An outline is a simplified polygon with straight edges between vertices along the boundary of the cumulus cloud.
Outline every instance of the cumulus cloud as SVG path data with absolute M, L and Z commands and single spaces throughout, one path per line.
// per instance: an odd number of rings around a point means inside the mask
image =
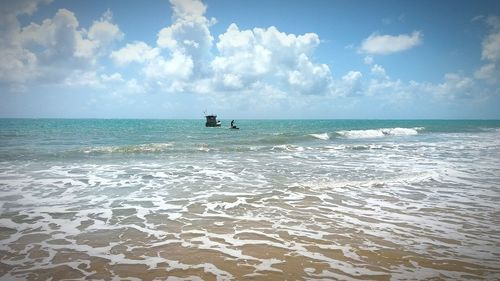
M 86 71 L 76 70 L 70 73 L 70 75 L 66 77 L 64 81 L 64 85 L 71 87 L 82 87 L 100 88 L 104 88 L 104 86 L 100 78 L 96 72 L 94 71 Z
M 379 54 L 383 55 L 388 54 L 404 51 L 414 47 L 421 44 L 423 36 L 422 32 L 418 31 L 414 31 L 411 35 L 407 34 L 402 34 L 394 36 L 392 35 L 385 35 L 371 34 L 368 38 L 364 39 L 361 45 L 360 51 L 364 53 L 376 55 Z
M 201 75 L 206 69 L 210 55 L 210 51 L 212 47 L 213 38 L 210 33 L 209 28 L 216 20 L 210 20 L 204 16 L 207 7 L 201 1 L 195 0 L 171 0 L 173 11 L 173 17 L 174 21 L 172 25 L 161 29 L 158 34 L 157 42 L 157 46 L 162 49 L 168 49 L 172 54 L 179 53 L 187 57 L 190 57 L 195 65 L 194 74 Z
M 205 4 L 198 0 L 171 0 L 172 7 L 174 12 L 173 15 L 174 20 L 190 18 L 196 18 L 196 19 L 204 17 L 207 8 Z
M 343 78 L 341 79 L 347 83 L 353 83 L 359 81 L 362 76 L 362 73 L 358 71 L 349 71 L 347 74 L 342 77 Z
M 144 69 L 146 77 L 153 78 L 157 80 L 165 80 L 163 81 L 172 80 L 187 80 L 191 75 L 193 71 L 193 61 L 190 57 L 178 52 L 172 54 L 171 58 L 167 60 L 162 57 L 159 57 L 149 62 Z
M 83 38 L 78 30 L 79 23 L 73 12 L 65 9 L 59 9 L 52 19 L 46 19 L 40 24 L 32 23 L 22 29 L 18 36 L 20 45 L 36 54 L 37 47 L 43 49 L 43 52 L 39 52 L 37 56 L 45 62 L 50 64 L 53 60 L 62 59 L 67 59 L 73 57 L 74 55 L 87 57 L 92 55 L 94 47 L 91 41 Z
M 477 89 L 475 86 L 475 81 L 470 77 L 465 76 L 455 73 L 446 73 L 444 77 L 444 81 L 436 86 L 433 86 L 431 90 L 440 98 L 449 98 L 447 99 L 464 98 L 472 97 L 477 93 Z
M 335 85 L 335 92 L 336 96 L 358 96 L 363 94 L 362 73 L 358 71 L 350 71 L 342 77 Z
M 101 74 L 100 77 L 104 82 L 123 82 L 124 80 L 121 74 L 116 72 L 114 73 L 109 75 L 107 74 Z
M 97 45 L 96 47 L 99 51 L 111 45 L 115 41 L 123 39 L 124 35 L 120 30 L 117 25 L 112 23 L 112 13 L 108 9 L 98 21 L 94 21 L 87 34 L 89 40 L 93 42 Z
M 20 29 L 20 25 L 17 19 L 18 16 L 23 15 L 32 15 L 37 9 L 40 3 L 49 3 L 49 0 L 20 0 L 16 1 L 3 1 L 0 7 L 0 42 L 2 45 L 9 44 L 16 44 L 12 40 Z
M 483 42 L 482 58 L 488 60 L 494 61 L 498 61 L 500 58 L 500 31 L 498 32 L 494 32 L 488 35 L 486 39 Z
M 490 63 L 485 65 L 484 65 L 480 68 L 474 73 L 474 77 L 478 79 L 489 79 L 494 78 L 494 76 L 496 72 L 497 71 L 496 66 L 494 63 Z
M 134 42 L 112 53 L 111 57 L 119 67 L 134 62 L 142 64 L 142 73 L 148 82 L 168 92 L 186 92 L 205 93 L 213 91 L 233 92 L 251 90 L 262 94 L 264 88 L 268 92 L 285 91 L 290 94 L 323 94 L 332 92 L 333 80 L 329 67 L 325 64 L 317 64 L 311 59 L 315 49 L 320 43 L 319 35 L 312 33 L 298 35 L 281 32 L 275 27 L 242 30 L 234 23 L 230 24 L 225 32 L 219 35 L 214 49 L 214 41 L 209 28 L 216 20 L 205 17 L 207 6 L 198 0 L 182 1 L 172 0 L 173 23 L 159 30 L 155 48 L 143 42 Z M 274 91 L 268 89 L 280 89 Z
M 214 39 L 209 29 L 217 21 L 206 16 L 207 6 L 199 0 L 170 0 L 173 12 L 171 24 L 158 31 L 156 42 L 149 44 L 139 41 L 128 42 L 111 53 L 111 47 L 125 35 L 112 20 L 112 13 L 107 11 L 87 28 L 81 26 L 76 15 L 69 10 L 61 9 L 51 18 L 24 26 L 19 24 L 16 16 L 34 13 L 39 2 L 23 1 L 11 1 L 0 8 L 1 15 L 0 38 L 0 81 L 12 83 L 24 83 L 37 79 L 63 81 L 65 86 L 103 89 L 110 86 L 116 89 L 115 93 L 141 93 L 147 90 L 175 93 L 179 92 L 209 94 L 220 104 L 225 100 L 229 105 L 245 101 L 249 107 L 272 102 L 288 106 L 315 99 L 319 96 L 330 98 L 336 97 L 359 96 L 407 98 L 412 95 L 427 94 L 443 98 L 472 97 L 481 81 L 495 83 L 499 72 L 497 63 L 500 58 L 500 21 L 495 17 L 480 17 L 490 27 L 489 32 L 482 42 L 482 59 L 485 63 L 471 75 L 449 73 L 444 76 L 442 83 L 406 82 L 389 77 L 384 67 L 374 62 L 374 55 L 389 54 L 407 50 L 422 43 L 423 33 L 417 30 L 410 34 L 390 35 L 372 34 L 362 41 L 359 51 L 363 56 L 367 69 L 365 73 L 353 69 L 335 79 L 328 65 L 315 61 L 315 52 L 322 41 L 316 33 L 293 34 L 281 31 L 276 27 L 242 29 L 234 23 Z M 128 79 L 119 73 L 106 74 L 98 59 L 104 56 L 110 58 L 116 66 L 125 68 L 135 64 L 131 71 L 138 70 L 134 79 Z
M 377 64 L 376 64 L 372 66 L 371 71 L 373 74 L 383 77 L 387 77 L 385 70 L 383 67 Z
M 88 31 L 80 26 L 74 13 L 66 9 L 59 9 L 52 18 L 48 18 L 39 23 L 33 22 L 21 28 L 16 16 L 31 13 L 36 10 L 38 2 L 12 1 L 19 4 L 2 5 L 1 14 L 10 13 L 3 21 L 8 20 L 10 24 L 3 27 L 1 32 L 7 37 L 0 38 L 0 55 L 3 59 L 0 65 L 0 82 L 9 84 L 22 83 L 38 79 L 48 82 L 55 82 L 64 80 L 72 70 L 84 70 L 94 65 L 98 59 L 114 41 L 122 39 L 123 35 L 118 26 L 111 22 L 112 18 L 111 12 L 107 11 L 100 20 L 93 22 Z
M 296 68 L 294 70 L 288 71 L 288 81 L 290 86 L 292 90 L 297 92 L 301 94 L 324 94 L 330 91 L 330 88 L 333 86 L 330 71 L 328 66 L 324 64 L 313 64 L 310 60 L 305 54 L 301 54 L 299 57 Z
M 0 48 L 0 82 L 18 84 L 22 84 L 28 81 L 30 78 L 38 76 L 40 71 L 37 66 L 38 66 L 38 60 L 36 56 L 32 53 L 24 49 L 20 48 L 8 48 L 6 49 Z
M 154 47 L 140 41 L 130 43 L 118 50 L 111 53 L 110 58 L 119 66 L 124 66 L 130 63 L 138 63 L 142 65 L 141 73 L 145 81 L 151 86 L 167 92 L 207 91 L 206 82 L 209 75 L 209 68 L 211 56 L 211 52 L 213 38 L 210 33 L 209 28 L 215 21 L 205 17 L 206 6 L 199 0 L 171 0 L 173 15 L 173 23 L 158 32 L 156 43 Z M 199 86 L 197 82 L 204 84 Z
M 17 17 L 21 15 L 32 15 L 37 9 L 39 4 L 47 1 L 40 1 L 20 0 L 18 1 L 4 1 L 0 6 L 0 83 L 7 83 L 20 84 L 24 83 L 31 77 L 37 76 L 39 72 L 37 68 L 38 60 L 36 55 L 20 46 L 18 38 L 21 27 Z
M 446 73 L 443 77 L 442 83 L 431 83 L 423 81 L 418 82 L 413 80 L 407 82 L 399 79 L 393 79 L 387 74 L 382 66 L 376 64 L 371 67 L 371 78 L 364 86 L 363 93 L 368 96 L 381 98 L 386 100 L 390 103 L 406 101 L 420 98 L 439 101 L 448 100 L 480 99 L 488 97 L 488 91 L 473 77 L 457 73 Z
M 248 87 L 269 73 L 271 66 L 271 59 L 272 55 L 271 51 L 257 42 L 253 30 L 248 30 L 240 31 L 236 24 L 232 23 L 224 33 L 220 35 L 217 47 L 219 55 L 215 57 L 211 63 L 211 67 L 214 73 L 214 78 L 218 88 L 238 89 Z
M 132 43 L 127 43 L 126 46 L 117 51 L 113 51 L 110 56 L 113 60 L 113 61 L 119 65 L 125 65 L 134 62 L 138 63 L 142 63 L 153 60 L 159 56 L 160 50 L 156 48 L 151 47 L 144 42 L 136 41 Z
M 483 40 L 482 45 L 482 60 L 487 62 L 476 71 L 473 76 L 477 79 L 484 80 L 492 84 L 497 83 L 500 78 L 500 70 L 497 65 L 500 60 L 500 18 L 495 16 L 488 17 L 483 17 L 477 18 L 485 21 L 489 28 L 489 32 L 485 39 Z
M 108 94 L 103 96 L 102 99 L 107 99 L 111 98 L 115 99 L 121 103 L 126 103 L 133 102 L 134 98 L 131 98 L 138 94 L 143 94 L 148 90 L 146 86 L 134 78 L 126 80 L 121 74 L 117 72 L 109 74 L 105 73 L 100 74 L 96 71 L 91 70 L 87 71 L 79 70 L 73 70 L 68 75 L 63 82 L 62 85 L 72 88 L 89 88 L 100 91 L 105 90 Z
M 213 70 L 216 87 L 221 88 L 248 88 L 262 82 L 273 83 L 277 81 L 291 93 L 304 94 L 324 94 L 331 91 L 332 79 L 329 67 L 325 64 L 314 64 L 310 57 L 314 50 L 320 43 L 318 35 L 313 33 L 307 33 L 302 35 L 288 34 L 279 31 L 276 27 L 272 26 L 266 29 L 260 28 L 255 28 L 251 30 L 240 30 L 237 25 L 233 23 L 228 28 L 225 33 L 221 34 L 216 45 L 220 55 L 215 57 L 211 64 Z
M 493 16 L 488 17 L 478 16 L 471 21 L 484 21 L 489 28 L 489 32 L 482 42 L 482 48 L 481 57 L 486 63 L 480 67 L 472 74 L 456 73 L 446 73 L 440 83 L 434 83 L 411 81 L 407 82 L 389 77 L 382 66 L 374 63 L 372 55 L 383 54 L 389 54 L 406 50 L 420 44 L 423 36 L 421 32 L 415 31 L 411 34 L 403 34 L 395 36 L 372 34 L 362 42 L 359 52 L 365 54 L 364 61 L 366 65 L 370 66 L 370 80 L 365 82 L 361 92 L 366 95 L 374 97 L 383 97 L 389 100 L 408 100 L 423 97 L 440 101 L 447 100 L 473 99 L 480 100 L 500 92 L 495 86 L 500 76 L 500 72 L 497 64 L 500 59 L 500 18 Z M 488 84 L 482 83 L 486 81 Z

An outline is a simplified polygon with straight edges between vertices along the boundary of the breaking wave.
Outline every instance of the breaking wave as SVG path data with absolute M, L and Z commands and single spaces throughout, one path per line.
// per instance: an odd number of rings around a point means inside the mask
M 313 136 L 311 137 L 322 140 L 329 140 L 330 138 L 330 137 L 328 133 L 324 133 L 320 134 L 309 134 L 309 136 Z
M 149 144 L 145 144 L 122 146 L 109 146 L 89 147 L 81 149 L 81 152 L 88 154 L 93 154 L 122 153 L 153 153 L 164 152 L 171 149 L 174 145 L 171 143 L 151 143 Z
M 336 133 L 343 137 L 348 138 L 377 138 L 387 136 L 406 136 L 417 135 L 419 131 L 423 130 L 423 127 L 407 128 L 401 128 L 383 128 L 379 129 L 357 130 L 349 130 L 337 131 Z

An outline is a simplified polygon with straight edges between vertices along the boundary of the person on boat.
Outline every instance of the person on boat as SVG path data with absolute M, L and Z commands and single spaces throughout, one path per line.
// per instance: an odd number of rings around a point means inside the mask
M 230 129 L 240 129 L 234 124 L 234 120 L 232 120 L 230 124 Z

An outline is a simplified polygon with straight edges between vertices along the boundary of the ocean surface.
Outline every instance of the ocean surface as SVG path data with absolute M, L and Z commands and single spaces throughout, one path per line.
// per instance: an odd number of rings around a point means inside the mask
M 204 128 L 205 120 L 106 120 L 0 119 L 0 280 L 7 280 L 271 280 L 500 280 L 500 121 L 380 120 L 235 120 L 240 130 L 228 130 L 229 120 L 223 120 L 222 128 Z

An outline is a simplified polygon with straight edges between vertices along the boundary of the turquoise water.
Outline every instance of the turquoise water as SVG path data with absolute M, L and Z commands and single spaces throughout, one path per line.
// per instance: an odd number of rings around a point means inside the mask
M 0 279 L 38 279 L 167 278 L 236 280 L 247 279 L 402 279 L 500 279 L 500 227 L 500 121 L 462 120 L 235 120 L 240 130 L 228 130 L 230 120 L 222 120 L 222 128 L 205 128 L 203 120 L 0 119 Z
M 402 138 L 392 138 L 395 142 L 415 141 L 404 136 L 416 135 L 420 138 L 430 138 L 445 133 L 481 133 L 493 129 L 500 128 L 500 121 L 455 120 L 451 121 L 437 120 L 277 120 L 240 120 L 236 122 L 243 130 L 236 131 L 225 128 L 205 128 L 203 120 L 103 120 L 84 119 L 76 120 L 66 119 L 2 119 L 0 123 L 1 132 L 0 139 L 1 159 L 49 160 L 58 159 L 62 161 L 66 158 L 75 160 L 79 158 L 96 160 L 100 154 L 114 153 L 113 158 L 129 157 L 125 154 L 136 154 L 131 157 L 145 157 L 141 153 L 165 154 L 176 153 L 195 153 L 199 151 L 215 152 L 219 151 L 232 152 L 270 149 L 275 145 L 307 145 L 316 146 L 325 144 L 320 137 L 312 135 L 327 134 L 324 138 L 333 144 L 365 143 L 361 139 L 371 139 L 366 143 L 375 143 L 388 140 L 369 130 L 378 130 L 386 128 L 404 128 L 417 130 L 393 134 Z M 361 135 L 352 138 L 341 134 L 345 131 L 359 131 Z M 223 120 L 228 126 L 229 120 Z

